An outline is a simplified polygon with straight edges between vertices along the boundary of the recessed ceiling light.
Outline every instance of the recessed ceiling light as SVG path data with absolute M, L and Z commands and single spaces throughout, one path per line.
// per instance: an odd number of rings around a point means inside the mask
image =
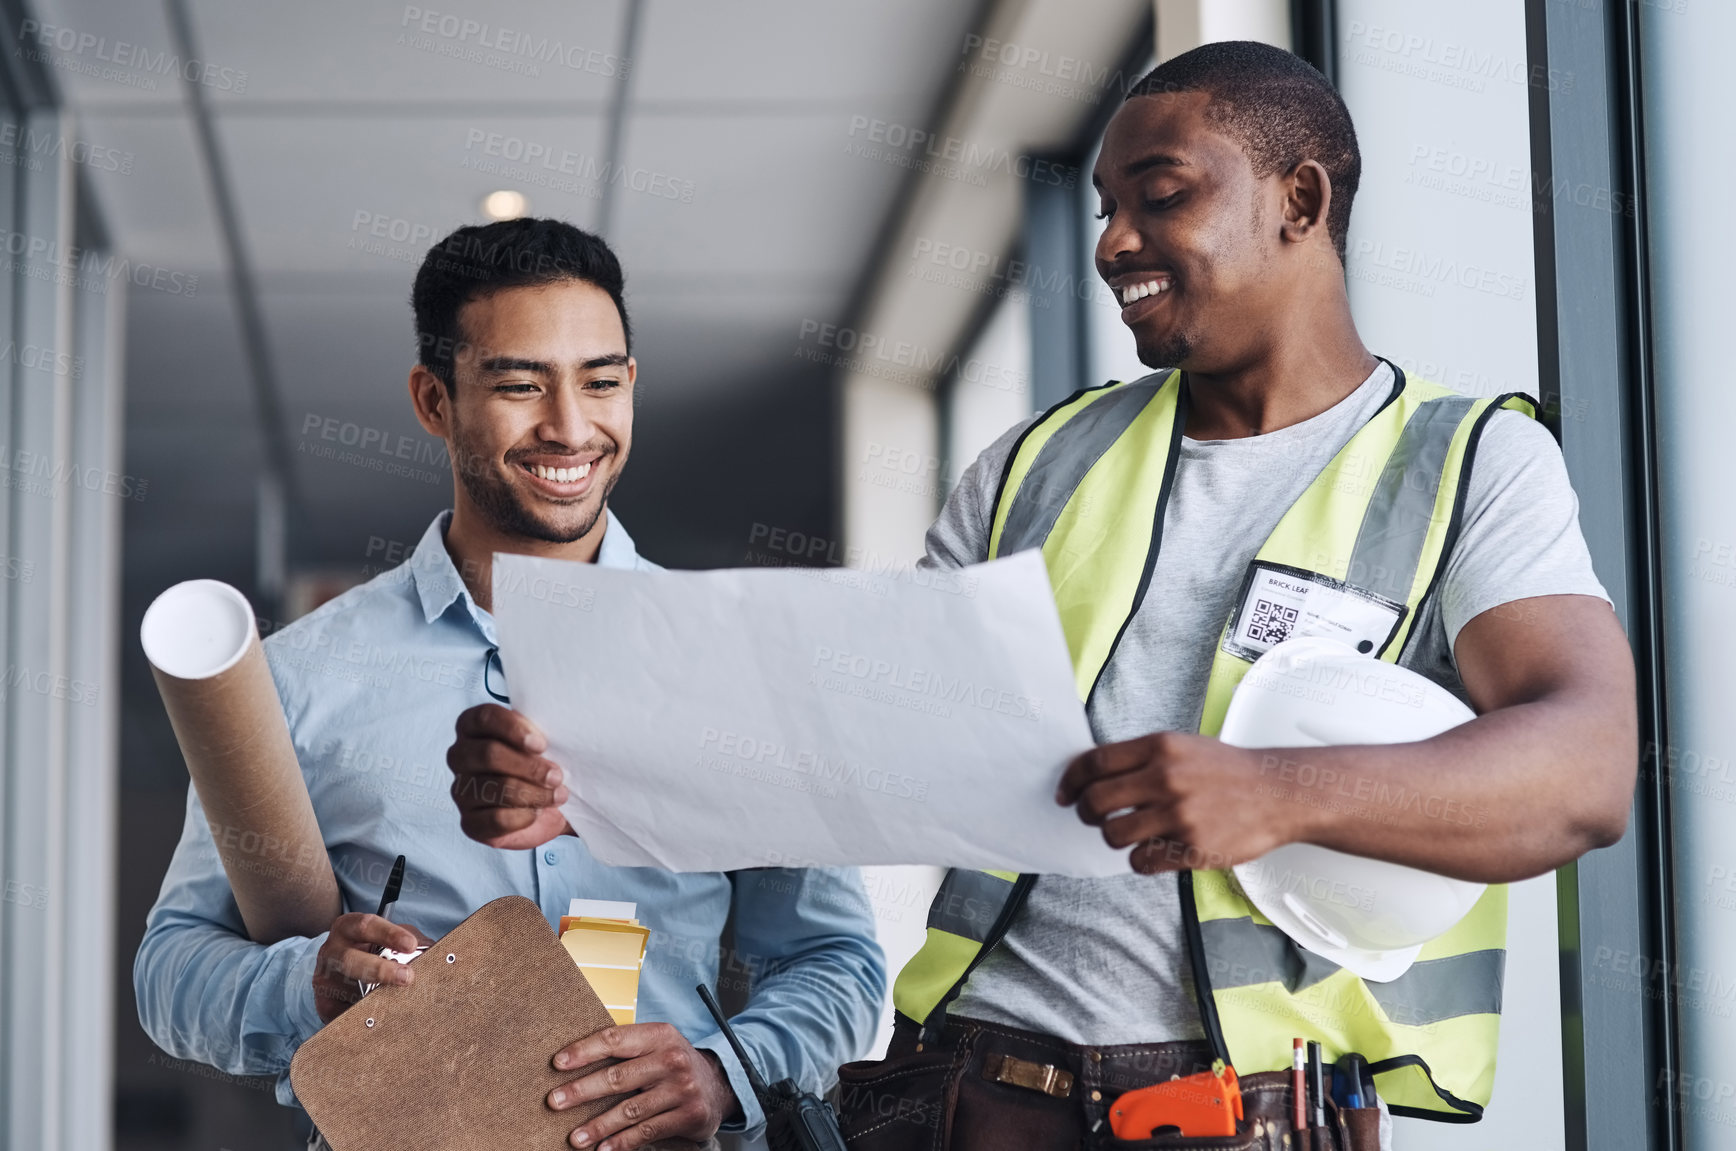
M 482 201 L 482 210 L 491 220 L 500 221 L 514 219 L 524 216 L 528 207 L 528 203 L 525 196 L 516 190 L 503 189 L 489 193 Z

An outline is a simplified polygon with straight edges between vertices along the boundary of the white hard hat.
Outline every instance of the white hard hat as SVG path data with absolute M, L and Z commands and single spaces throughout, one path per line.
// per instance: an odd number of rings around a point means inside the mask
M 1455 926 L 1481 897 L 1486 886 L 1303 843 L 1292 843 L 1232 869 L 1250 902 L 1297 944 L 1372 982 L 1389 982 L 1406 972 L 1424 944 Z M 1243 749 L 1413 742 L 1428 739 L 1474 718 L 1474 713 L 1451 693 L 1414 672 L 1357 652 L 1336 640 L 1309 636 L 1277 644 L 1256 661 L 1234 693 L 1219 738 Z M 1390 790 L 1347 777 L 1323 782 L 1310 767 L 1279 765 L 1270 773 L 1272 786 L 1289 787 L 1302 799 L 1379 810 L 1441 802 L 1427 795 Z

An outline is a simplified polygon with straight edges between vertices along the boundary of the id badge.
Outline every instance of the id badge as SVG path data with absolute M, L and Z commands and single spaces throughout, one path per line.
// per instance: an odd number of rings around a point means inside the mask
M 1250 564 L 1239 602 L 1223 643 L 1224 651 L 1251 662 L 1273 647 L 1289 638 L 1322 637 L 1339 640 L 1360 653 L 1378 656 L 1396 633 L 1408 610 L 1401 603 L 1315 572 L 1256 560 Z

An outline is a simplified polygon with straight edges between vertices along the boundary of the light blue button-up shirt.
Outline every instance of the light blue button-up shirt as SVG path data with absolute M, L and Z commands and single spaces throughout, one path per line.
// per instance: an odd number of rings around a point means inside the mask
M 756 1131 L 764 1119 L 740 1066 L 694 991 L 695 984 L 750 980 L 749 1002 L 731 1023 L 769 1081 L 791 1076 L 807 1090 L 824 1091 L 841 1063 L 862 1057 L 874 1037 L 885 987 L 884 961 L 860 875 L 853 869 L 682 873 L 601 865 L 577 837 L 564 836 L 534 850 L 502 851 L 472 841 L 461 831 L 445 758 L 460 711 L 491 699 L 484 685 L 484 659 L 496 642 L 493 618 L 474 603 L 444 547 L 449 513 L 441 513 L 407 561 L 266 638 L 265 649 L 347 911 L 375 911 L 395 856 L 408 857 L 402 893 L 390 917 L 439 938 L 488 901 L 513 893 L 532 899 L 554 926 L 575 897 L 633 901 L 651 933 L 640 985 L 637 1020 L 672 1022 L 695 1046 L 718 1054 L 745 1117 L 729 1129 Z M 190 787 L 184 828 L 134 964 L 134 984 L 142 1026 L 164 1051 L 239 1075 L 277 1074 L 279 1101 L 294 1105 L 287 1069 L 297 1047 L 321 1027 L 312 991 L 315 957 L 325 937 L 291 938 L 266 947 L 249 941 L 197 797 Z M 612 568 L 652 570 L 611 512 L 596 562 Z M 734 945 L 725 953 L 719 938 L 733 909 Z M 504 692 L 498 663 L 488 685 Z

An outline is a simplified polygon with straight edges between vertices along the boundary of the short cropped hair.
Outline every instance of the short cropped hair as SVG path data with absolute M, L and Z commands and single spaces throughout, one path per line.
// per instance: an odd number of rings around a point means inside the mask
M 1207 118 L 1239 142 L 1260 177 L 1289 171 L 1304 160 L 1318 161 L 1331 180 L 1332 198 L 1326 227 L 1340 259 L 1344 261 L 1351 208 L 1361 175 L 1360 155 L 1353 123 L 1343 99 L 1324 75 L 1293 53 L 1253 40 L 1207 43 L 1164 62 L 1129 88 L 1126 98 L 1196 91 L 1208 93 Z
M 566 222 L 547 218 L 523 218 L 459 228 L 428 250 L 415 278 L 411 298 L 418 338 L 418 361 L 445 384 L 450 394 L 455 388 L 455 357 L 465 338 L 458 325 L 458 312 L 468 302 L 504 289 L 576 281 L 591 284 L 608 294 L 619 312 L 629 354 L 632 346 L 632 332 L 624 300 L 624 279 L 619 261 L 605 241 Z

